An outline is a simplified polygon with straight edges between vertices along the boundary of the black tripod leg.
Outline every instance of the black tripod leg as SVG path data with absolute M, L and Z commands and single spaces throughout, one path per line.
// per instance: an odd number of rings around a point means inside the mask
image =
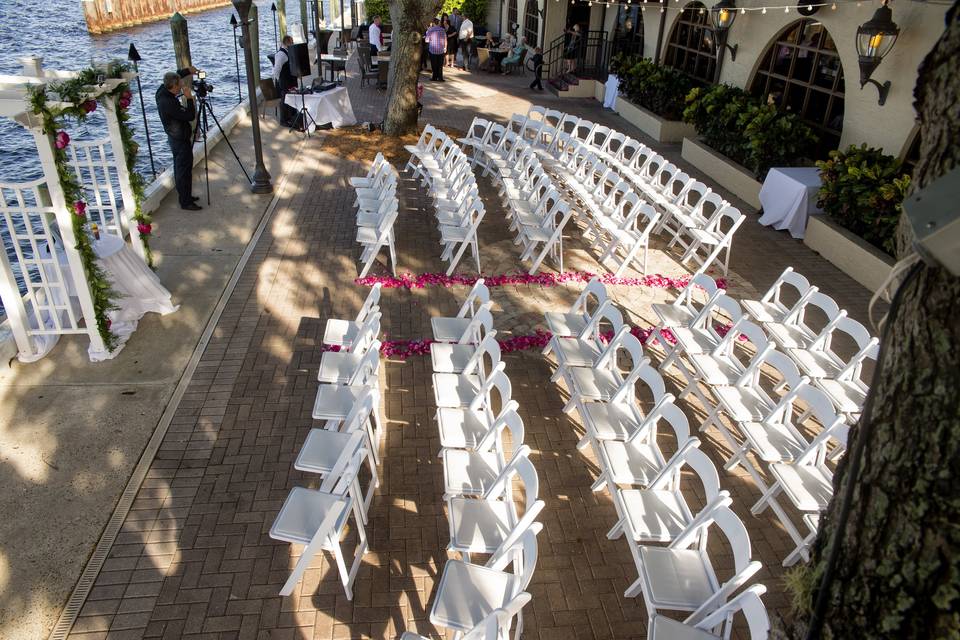
M 217 117 L 210 106 L 207 105 L 210 114 L 223 137 L 224 140 L 231 151 L 247 180 L 252 183 L 253 182 L 235 150 L 223 129 Z

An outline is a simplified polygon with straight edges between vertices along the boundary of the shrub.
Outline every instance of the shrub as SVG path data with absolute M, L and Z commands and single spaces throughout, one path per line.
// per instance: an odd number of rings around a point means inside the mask
M 686 95 L 697 82 L 683 72 L 670 67 L 654 64 L 651 60 L 635 55 L 626 56 L 619 54 L 611 60 L 610 71 L 617 74 L 620 80 L 620 93 L 629 100 L 668 120 L 679 120 L 684 108 Z
M 818 204 L 831 219 L 873 245 L 892 255 L 896 252 L 896 234 L 901 211 L 901 204 L 910 183 L 910 176 L 902 172 L 899 160 L 875 148 L 869 148 L 864 144 L 859 147 L 852 145 L 845 151 L 830 151 L 828 160 L 816 162 L 822 182 L 818 197 Z
M 780 110 L 741 89 L 725 85 L 715 85 L 707 88 L 695 87 L 686 96 L 683 120 L 694 125 L 698 133 L 710 147 L 745 167 L 762 180 L 771 166 L 791 166 L 804 162 L 818 140 L 811 128 L 794 114 Z
M 454 8 L 459 9 L 463 15 L 469 18 L 474 24 L 474 28 L 485 24 L 487 19 L 487 0 L 444 0 L 440 13 L 452 14 Z
M 379 15 L 381 18 L 383 23 L 387 24 L 391 23 L 389 0 L 366 0 L 365 5 L 365 10 L 368 22 L 371 22 L 375 16 Z

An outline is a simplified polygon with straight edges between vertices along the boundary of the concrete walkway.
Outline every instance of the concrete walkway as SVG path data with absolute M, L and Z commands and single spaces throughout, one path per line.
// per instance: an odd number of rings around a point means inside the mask
M 291 598 L 276 595 L 298 553 L 265 535 L 291 486 L 315 486 L 316 480 L 291 468 L 309 427 L 325 319 L 354 315 L 367 291 L 355 284 L 352 197 L 346 178 L 365 172 L 365 163 L 327 153 L 323 135 L 307 141 L 293 163 L 300 137 L 273 129 L 267 135 L 272 173 L 287 172 L 287 184 L 230 297 L 172 416 L 171 424 L 71 634 L 78 638 L 130 637 L 391 638 L 407 627 L 436 634 L 426 620 L 433 588 L 446 558 L 447 525 L 442 503 L 428 358 L 386 362 L 382 370 L 387 426 L 381 487 L 371 509 L 371 552 L 363 560 L 352 603 L 346 600 L 328 559 L 318 560 Z M 168 206 L 157 218 L 161 277 L 184 306 L 176 315 L 146 320 L 119 359 L 96 367 L 84 362 L 82 341 L 65 341 L 48 360 L 3 375 L 0 427 L 6 494 L 1 498 L 0 551 L 6 564 L 0 637 L 41 638 L 52 625 L 176 385 L 215 303 L 267 206 L 267 199 L 247 195 L 223 149 L 216 149 L 216 190 L 222 206 L 189 219 Z M 644 638 L 646 616 L 642 601 L 621 595 L 636 575 L 625 542 L 604 537 L 617 518 L 606 492 L 591 493 L 596 461 L 575 449 L 580 425 L 561 412 L 566 392 L 549 382 L 551 364 L 535 350 L 506 357 L 546 502 L 539 564 L 526 617 L 526 637 Z M 475 114 L 502 121 L 534 102 L 570 111 L 645 139 L 626 122 L 590 100 L 561 100 L 545 93 L 529 94 L 524 79 L 448 72 L 448 83 L 428 85 L 422 121 L 464 129 Z M 735 295 L 756 295 L 790 263 L 863 321 L 868 292 L 785 234 L 758 226 L 751 217 L 736 237 L 730 278 Z M 768 513 L 753 519 L 748 508 L 759 495 L 746 474 L 721 474 L 765 567 L 758 579 L 771 589 L 765 601 L 771 612 L 787 607 L 780 579 L 789 541 Z M 454 312 L 466 288 L 384 292 L 384 331 L 390 339 L 428 337 L 430 316 Z M 401 271 L 442 271 L 432 216 L 417 187 L 405 181 L 398 241 Z M 569 305 L 578 293 L 576 287 L 496 289 L 495 325 L 506 334 L 524 334 L 541 325 L 542 311 Z M 515 271 L 521 266 L 496 201 L 484 184 L 488 214 L 482 226 L 483 270 L 488 273 Z M 636 325 L 651 324 L 650 302 L 669 299 L 668 291 L 617 286 L 612 293 Z M 348 81 L 358 120 L 378 121 L 385 97 L 370 86 L 363 89 Z M 566 240 L 568 269 L 598 270 L 596 261 L 574 235 Z M 678 276 L 685 271 L 657 244 L 650 270 Z M 717 462 L 724 451 L 715 433 L 708 433 L 706 448 Z M 694 424 L 703 407 L 684 407 Z M 373 136 L 361 156 L 377 152 Z

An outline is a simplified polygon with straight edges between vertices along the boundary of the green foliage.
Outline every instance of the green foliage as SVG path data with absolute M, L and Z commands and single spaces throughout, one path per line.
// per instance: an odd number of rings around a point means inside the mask
M 818 204 L 834 221 L 870 243 L 892 255 L 896 252 L 896 234 L 901 212 L 901 205 L 910 183 L 910 175 L 902 173 L 900 161 L 895 157 L 883 154 L 879 149 L 869 148 L 864 144 L 859 147 L 852 145 L 845 151 L 836 150 L 829 153 L 829 160 L 816 162 L 823 183 L 818 195 Z
M 101 91 L 97 77 L 102 75 L 106 79 L 117 79 L 129 68 L 121 62 L 112 62 L 105 70 L 91 67 L 82 71 L 74 78 L 31 88 L 29 98 L 31 111 L 42 119 L 44 133 L 52 137 L 65 130 L 67 118 L 81 123 L 87 118 L 87 107 L 94 100 L 104 105 L 109 101 L 118 118 L 126 165 L 129 172 L 134 195 L 135 221 L 150 228 L 151 217 L 141 210 L 146 182 L 135 169 L 138 146 L 134 139 L 128 108 L 131 98 L 129 85 L 124 81 L 109 91 Z M 71 212 L 71 219 L 76 245 L 91 292 L 98 331 L 107 349 L 111 351 L 117 347 L 117 339 L 110 329 L 107 313 L 117 308 L 113 301 L 116 296 L 104 272 L 97 262 L 94 251 L 87 217 L 77 209 L 78 204 L 85 206 L 83 189 L 71 167 L 66 147 L 59 149 L 54 146 L 54 158 L 60 185 L 67 209 Z M 153 266 L 148 232 L 140 235 L 149 266 Z M 51 107 L 48 101 L 53 94 L 61 106 Z
M 625 55 L 619 54 L 611 60 L 610 69 L 612 73 L 616 73 L 620 81 L 620 93 L 629 100 L 668 120 L 679 120 L 682 115 L 685 103 L 685 96 L 698 82 L 685 73 L 674 68 L 655 64 L 650 60 L 637 55 Z
M 715 85 L 707 88 L 698 87 L 691 90 L 685 98 L 686 106 L 683 112 L 683 120 L 694 125 L 698 133 L 710 147 L 753 172 L 758 178 L 763 179 L 771 166 L 791 166 L 804 162 L 816 144 L 817 138 L 812 129 L 793 113 L 782 111 L 741 89 L 725 85 Z
M 375 16 L 379 15 L 385 25 L 391 23 L 389 0 L 366 0 L 365 5 L 365 10 L 368 22 L 372 21 Z
M 463 15 L 467 17 L 473 22 L 475 27 L 486 23 L 487 15 L 487 4 L 488 0 L 444 0 L 441 10 L 441 13 L 451 14 L 453 9 L 459 9 Z
M 786 571 L 783 577 L 784 585 L 787 593 L 790 597 L 790 606 L 794 617 L 801 618 L 807 617 L 810 605 L 814 601 L 813 594 L 820 582 L 822 574 L 822 564 L 799 563 Z

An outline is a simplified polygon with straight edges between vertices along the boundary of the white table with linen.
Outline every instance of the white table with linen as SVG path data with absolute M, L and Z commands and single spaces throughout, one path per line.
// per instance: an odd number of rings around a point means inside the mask
M 615 109 L 616 100 L 618 95 L 619 81 L 616 74 L 609 74 L 604 89 L 604 96 L 603 107 L 613 110 Z
M 821 186 L 818 168 L 812 167 L 795 167 L 793 168 L 770 168 L 759 193 L 759 197 L 763 210 L 763 214 L 759 221 L 762 225 L 771 226 L 778 230 L 788 230 L 793 238 L 803 239 L 808 217 L 822 212 L 817 206 L 817 193 Z
M 111 359 L 117 355 L 122 347 L 137 328 L 139 320 L 147 313 L 152 312 L 164 315 L 177 311 L 179 306 L 172 303 L 170 292 L 163 286 L 158 277 L 143 261 L 122 238 L 114 235 L 102 234 L 92 244 L 99 265 L 103 270 L 116 296 L 113 301 L 118 308 L 108 312 L 107 316 L 111 323 L 110 330 L 117 338 L 118 347 L 112 352 L 94 350 L 91 346 L 88 350 L 88 355 L 93 362 Z M 67 281 L 66 286 L 68 294 L 72 299 L 76 299 L 76 287 L 71 277 L 65 252 L 58 245 L 57 256 L 60 267 Z M 36 346 L 41 347 L 37 350 L 44 355 L 55 345 L 59 336 L 55 335 L 33 336 L 40 340 Z M 52 266 L 44 269 L 49 280 L 56 281 L 56 273 Z M 52 319 L 44 318 L 44 323 L 53 328 Z M 49 248 L 43 245 L 43 249 L 49 256 Z M 79 306 L 74 303 L 74 307 L 79 313 Z
M 317 126 L 329 123 L 335 128 L 357 124 L 357 120 L 354 114 L 347 89 L 341 86 L 321 93 L 305 94 L 287 93 L 285 99 L 285 104 L 299 111 L 304 105 L 313 120 L 310 125 L 312 131 Z

